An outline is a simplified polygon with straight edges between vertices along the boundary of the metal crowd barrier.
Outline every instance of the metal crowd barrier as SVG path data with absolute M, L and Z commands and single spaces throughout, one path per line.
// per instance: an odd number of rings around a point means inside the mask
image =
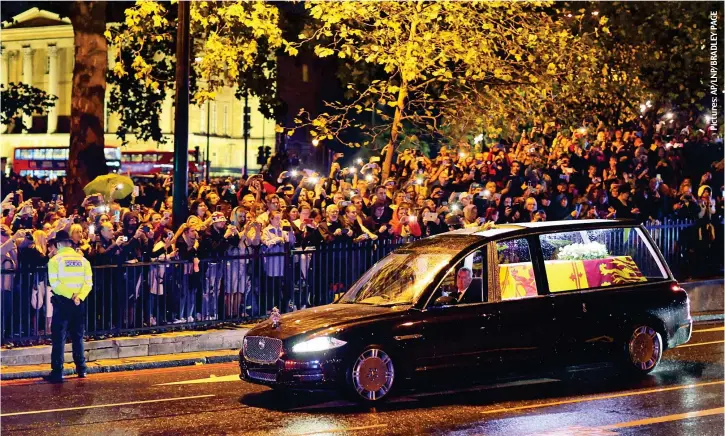
M 181 261 L 93 266 L 93 289 L 85 302 L 87 335 L 92 337 L 133 334 L 187 327 L 211 326 L 222 322 L 240 322 L 267 316 L 274 306 L 282 312 L 327 304 L 345 291 L 376 262 L 410 240 L 389 240 L 367 241 L 357 244 L 334 244 L 298 249 L 285 248 L 276 254 L 257 248 L 242 256 L 201 260 L 196 269 L 192 263 Z M 46 268 L 31 268 L 20 264 L 19 270 L 2 270 L 2 342 L 17 344 L 41 341 L 50 337 L 50 321 L 52 314 Z M 648 226 L 649 231 L 676 276 L 682 273 L 688 261 L 688 245 L 681 242 L 684 232 L 694 228 L 689 221 L 669 221 L 660 225 Z M 617 239 L 605 242 L 609 246 L 622 245 L 620 253 L 646 250 L 640 239 L 631 233 L 619 232 L 607 237 Z M 657 266 L 644 264 L 643 271 Z
M 288 246 L 278 253 L 269 253 L 263 248 L 254 248 L 246 255 L 201 260 L 196 268 L 192 262 L 180 261 L 93 266 L 93 289 L 84 303 L 86 314 L 86 335 L 93 337 L 131 334 L 174 329 L 180 327 L 204 327 L 226 322 L 241 322 L 267 316 L 274 306 L 283 312 L 330 303 L 377 261 L 409 240 L 397 239 L 362 242 L 358 244 L 331 244 L 316 248 L 292 249 Z M 21 265 L 18 270 L 2 270 L 2 342 L 17 345 L 49 339 L 52 313 L 46 267 L 34 268 Z

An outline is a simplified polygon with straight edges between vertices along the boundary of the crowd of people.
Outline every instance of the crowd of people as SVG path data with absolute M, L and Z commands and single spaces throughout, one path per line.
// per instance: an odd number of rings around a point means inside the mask
M 576 219 L 621 218 L 656 224 L 671 219 L 692 220 L 694 229 L 680 244 L 703 260 L 722 262 L 704 254 L 722 239 L 723 207 L 723 141 L 690 128 L 666 134 L 642 128 L 567 130 L 546 126 L 526 130 L 515 143 L 498 142 L 487 145 L 463 143 L 441 147 L 431 158 L 412 148 L 398 153 L 388 177 L 382 178 L 381 155 L 365 156 L 335 154 L 328 171 L 317 171 L 277 153 L 259 175 L 236 177 L 213 177 L 210 182 L 192 181 L 189 185 L 189 218 L 178 224 L 172 213 L 171 179 L 167 175 L 136 179 L 139 195 L 112 202 L 99 195 L 88 196 L 81 205 L 69 206 L 62 203 L 63 179 L 39 180 L 12 174 L 3 178 L 2 266 L 4 270 L 42 265 L 54 253 L 53 237 L 60 230 L 68 231 L 78 250 L 96 266 L 183 260 L 189 262 L 182 274 L 196 284 L 180 290 L 172 321 L 214 320 L 219 314 L 217 304 L 221 300 L 230 315 L 242 313 L 249 305 L 249 274 L 242 265 L 229 271 L 228 264 L 208 262 L 201 272 L 199 262 L 258 252 L 283 253 L 290 247 L 305 249 L 330 244 L 358 244 L 377 240 L 429 236 L 456 229 L 478 227 L 490 221 L 498 224 Z M 285 279 L 281 256 L 265 259 L 264 272 L 275 290 Z M 146 281 L 152 295 L 162 295 L 158 276 Z M 285 311 L 292 295 L 279 296 Z M 713 263 L 696 263 L 700 273 Z M 713 253 L 723 254 L 721 244 Z M 197 301 L 203 308 L 196 314 Z

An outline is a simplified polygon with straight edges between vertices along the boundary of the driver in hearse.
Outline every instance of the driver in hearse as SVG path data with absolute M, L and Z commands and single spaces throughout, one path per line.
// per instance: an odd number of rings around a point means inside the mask
M 455 298 L 457 304 L 464 304 L 480 302 L 480 296 L 475 295 L 475 292 L 467 292 L 472 282 L 473 276 L 472 270 L 466 267 L 462 267 L 457 271 L 456 278 L 456 284 L 455 282 L 456 289 L 450 292 L 449 296 Z

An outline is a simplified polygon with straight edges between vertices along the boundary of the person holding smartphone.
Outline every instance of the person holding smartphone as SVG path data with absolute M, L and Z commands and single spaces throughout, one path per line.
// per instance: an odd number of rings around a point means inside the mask
M 271 211 L 269 214 L 269 225 L 265 227 L 262 233 L 262 244 L 265 246 L 263 251 L 266 255 L 263 260 L 266 277 L 263 281 L 263 301 L 269 301 L 270 297 L 274 305 L 275 300 L 283 312 L 286 313 L 294 309 L 291 296 L 288 291 L 288 287 L 284 285 L 285 275 L 284 256 L 273 256 L 277 253 L 284 253 L 288 247 L 294 245 L 294 233 L 283 230 L 281 224 L 283 214 L 279 211 Z M 261 310 L 271 309 L 271 307 L 263 307 Z
M 166 290 L 164 279 L 170 267 L 167 262 L 176 259 L 178 252 L 173 246 L 174 232 L 167 228 L 161 228 L 156 232 L 150 255 L 150 261 L 154 263 L 149 269 L 148 277 L 149 291 L 148 309 L 145 315 L 145 320 L 150 326 L 154 326 L 161 322 L 165 322 L 166 315 L 166 311 L 160 303 Z
M 391 223 L 393 230 L 393 235 L 399 237 L 405 238 L 410 237 L 419 237 L 423 234 L 415 214 L 411 213 L 412 209 L 412 205 L 406 202 L 399 205 L 395 212 Z
M 205 321 L 216 320 L 218 316 L 218 301 L 223 275 L 223 262 L 219 259 L 224 257 L 230 246 L 235 246 L 239 244 L 239 232 L 235 226 L 227 224 L 227 220 L 222 212 L 216 211 L 211 216 L 211 225 L 201 237 L 199 248 L 199 258 L 209 260 L 206 262 L 205 279 L 202 294 L 201 319 Z

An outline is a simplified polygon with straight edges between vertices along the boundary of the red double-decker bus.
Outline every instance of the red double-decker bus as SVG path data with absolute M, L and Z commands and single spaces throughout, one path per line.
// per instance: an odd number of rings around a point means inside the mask
M 174 159 L 174 153 L 169 151 L 123 151 L 121 154 L 121 172 L 129 174 L 133 176 L 162 174 L 169 174 L 173 173 Z M 203 174 L 204 170 L 204 164 L 197 161 L 197 157 L 191 151 L 189 154 L 189 172 L 193 174 Z
M 12 164 L 12 171 L 22 176 L 29 175 L 35 177 L 47 178 L 48 177 L 61 177 L 66 175 L 66 171 L 69 154 L 69 147 L 62 147 L 43 146 L 41 147 L 18 147 L 14 148 Z M 116 172 L 120 169 L 121 161 L 121 153 L 118 147 L 106 146 L 104 150 L 105 157 L 109 172 Z

